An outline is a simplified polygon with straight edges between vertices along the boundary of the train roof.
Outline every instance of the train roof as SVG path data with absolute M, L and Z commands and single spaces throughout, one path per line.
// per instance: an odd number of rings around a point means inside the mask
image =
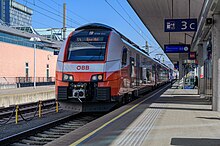
M 145 51 L 141 49 L 140 48 L 139 46 L 126 37 L 118 31 L 112 27 L 108 26 L 104 24 L 98 23 L 89 23 L 91 24 L 87 24 L 75 29 L 76 31 L 86 29 L 103 29 L 117 32 L 121 37 L 123 39 L 129 43 L 133 46 L 137 48 L 148 55 L 149 54 Z
M 77 31 L 87 29 L 103 29 L 111 31 L 114 31 L 118 33 L 124 41 L 128 43 L 129 45 L 133 47 L 140 52 L 146 55 L 152 60 L 155 62 L 156 62 L 161 65 L 167 68 L 169 68 L 168 66 L 161 62 L 153 58 L 151 58 L 147 52 L 139 47 L 139 46 L 126 37 L 118 31 L 112 27 L 109 26 L 104 24 L 98 23 L 89 23 L 91 24 L 87 24 L 77 28 L 74 30 Z
M 100 29 L 111 30 L 109 31 L 115 30 L 115 29 L 109 26 L 99 23 L 89 23 L 91 24 L 87 24 L 82 26 L 75 29 L 76 31 L 86 29 Z

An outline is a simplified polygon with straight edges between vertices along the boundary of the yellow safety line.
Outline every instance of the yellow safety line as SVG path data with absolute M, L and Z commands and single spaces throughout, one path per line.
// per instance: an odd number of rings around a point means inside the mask
M 86 135 L 80 139 L 70 145 L 71 146 L 75 146 L 79 144 L 84 141 L 84 140 L 88 138 L 94 134 L 108 125 L 121 117 L 132 110 L 139 105 L 144 102 L 148 99 L 155 95 L 162 90 L 167 87 L 167 86 L 157 92 L 153 94 L 147 98 L 140 102 L 135 105 L 122 113 L 111 120 L 104 124 L 100 127 Z

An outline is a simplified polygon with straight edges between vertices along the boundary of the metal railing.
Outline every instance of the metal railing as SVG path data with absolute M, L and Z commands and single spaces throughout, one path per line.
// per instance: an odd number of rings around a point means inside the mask
M 16 77 L 16 83 L 30 83 L 34 82 L 34 77 Z M 55 82 L 55 77 L 36 77 L 36 82 Z
M 0 77 L 0 84 L 10 84 L 25 83 L 33 83 L 34 81 L 34 77 Z M 38 83 L 45 82 L 55 82 L 55 77 L 36 77 L 36 82 L 40 82 Z

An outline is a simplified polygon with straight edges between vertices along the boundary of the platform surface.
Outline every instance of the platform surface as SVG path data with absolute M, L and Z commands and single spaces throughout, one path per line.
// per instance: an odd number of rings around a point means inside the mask
M 159 146 L 167 146 L 171 145 L 180 146 L 205 146 L 220 145 L 220 129 L 220 113 L 211 111 L 211 106 L 208 101 L 199 97 L 194 95 L 190 96 L 183 96 L 176 95 L 171 96 L 163 94 L 162 96 L 147 109 L 130 125 L 110 144 L 113 145 L 126 145 Z
M 176 89 L 182 93 L 180 94 L 173 94 L 178 92 L 174 91 L 172 95 L 169 88 L 166 92 L 154 94 L 155 95 L 147 95 L 151 98 L 143 101 L 140 100 L 140 99 L 125 106 L 111 113 L 74 131 L 47 145 L 96 145 L 127 146 L 131 146 L 135 145 L 140 146 L 167 146 L 171 145 L 180 146 L 186 145 L 187 146 L 205 146 L 220 145 L 220 113 L 212 111 L 211 108 L 210 102 L 196 94 L 189 94 L 183 89 Z M 132 109 L 128 112 L 125 112 L 129 109 Z
M 6 96 L 10 95 L 21 94 L 36 93 L 42 92 L 55 91 L 55 86 L 53 85 L 49 85 L 51 86 L 37 86 L 35 90 L 33 87 L 25 87 L 19 88 L 5 89 L 1 89 L 0 92 L 0 96 L 4 96 L 8 95 Z

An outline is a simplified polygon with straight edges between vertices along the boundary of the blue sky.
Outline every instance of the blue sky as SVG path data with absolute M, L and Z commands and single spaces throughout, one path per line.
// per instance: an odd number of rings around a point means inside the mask
M 47 27 L 56 28 L 62 28 L 62 23 L 63 3 L 65 2 L 67 5 L 67 27 L 78 27 L 84 24 L 91 23 L 102 23 L 113 27 L 123 34 L 131 40 L 141 47 L 145 45 L 146 39 L 151 47 L 149 52 L 154 51 L 151 56 L 155 57 L 155 54 L 159 53 L 163 53 L 158 44 L 157 43 L 143 24 L 132 9 L 126 0 L 108 0 L 109 4 L 104 0 L 16 0 L 16 1 L 29 7 L 33 9 L 34 13 L 32 19 L 32 23 L 34 28 L 49 28 Z M 167 57 L 163 57 L 165 58 L 165 64 L 169 63 Z M 117 12 L 114 11 L 116 8 Z M 114 7 L 114 9 L 110 7 Z

